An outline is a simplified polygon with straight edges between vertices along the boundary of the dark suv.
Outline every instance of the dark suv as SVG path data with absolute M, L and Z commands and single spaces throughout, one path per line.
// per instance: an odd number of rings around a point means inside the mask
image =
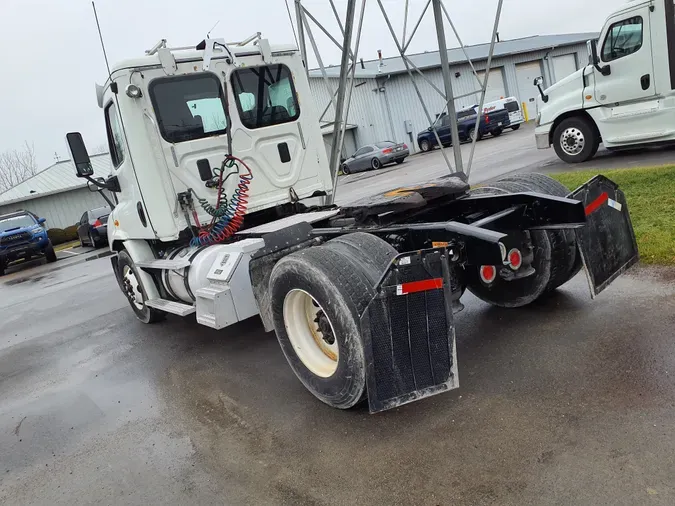
M 28 260 L 34 257 L 44 256 L 48 262 L 55 262 L 58 258 L 43 226 L 46 220 L 26 211 L 20 211 L 0 216 L 0 275 L 3 275 L 5 270 L 9 263 L 20 259 Z

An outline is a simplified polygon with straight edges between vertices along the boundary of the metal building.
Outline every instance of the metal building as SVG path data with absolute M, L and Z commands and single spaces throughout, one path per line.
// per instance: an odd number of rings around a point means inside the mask
M 30 211 L 38 216 L 46 219 L 46 228 L 65 228 L 78 223 L 84 212 L 107 205 L 99 194 L 91 192 L 87 187 L 86 181 L 77 177 L 75 168 L 71 160 L 58 162 L 12 188 L 0 194 L 0 215 L 22 209 Z M 108 154 L 91 155 L 91 160 L 94 171 L 94 177 L 107 177 L 111 171 L 111 162 Z
M 429 123 L 421 107 L 409 75 L 401 58 L 394 57 L 360 62 L 357 66 L 348 119 L 350 126 L 346 134 L 343 156 L 350 156 L 358 146 L 384 140 L 406 142 L 414 153 L 419 150 L 416 141 L 417 133 L 429 127 Z M 496 42 L 494 57 L 492 61 L 485 101 L 489 102 L 500 98 L 514 96 L 524 103 L 530 120 L 535 119 L 538 92 L 532 80 L 543 75 L 545 86 L 550 86 L 588 63 L 586 41 L 598 37 L 596 33 L 537 36 Z M 457 109 L 478 104 L 479 94 L 474 92 L 481 86 L 467 61 L 464 51 L 468 54 L 480 78 L 483 80 L 490 43 L 448 50 L 453 86 Z M 310 70 L 310 86 L 319 110 L 324 110 L 337 86 L 340 66 L 326 67 L 327 83 L 319 70 Z M 439 89 L 443 89 L 439 51 L 408 55 L 425 77 Z M 420 75 L 414 76 L 426 103 L 435 114 L 441 114 L 446 102 Z M 335 110 L 330 105 L 323 120 L 332 121 Z M 332 136 L 328 130 L 324 135 L 329 146 Z M 325 128 L 329 129 L 333 126 L 326 123 Z

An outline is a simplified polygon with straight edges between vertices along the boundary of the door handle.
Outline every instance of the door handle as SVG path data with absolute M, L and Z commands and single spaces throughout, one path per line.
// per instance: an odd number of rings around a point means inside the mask
M 651 79 L 650 78 L 650 74 L 646 74 L 641 77 L 641 83 L 642 89 L 646 91 L 650 88 L 650 84 Z

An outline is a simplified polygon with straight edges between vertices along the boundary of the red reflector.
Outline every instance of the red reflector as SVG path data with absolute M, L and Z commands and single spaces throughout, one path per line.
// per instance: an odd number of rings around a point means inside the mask
M 414 282 L 406 283 L 397 286 L 397 295 L 405 295 L 413 293 L 431 290 L 436 289 L 441 289 L 443 286 L 443 282 L 442 278 L 435 278 L 437 279 L 432 279 Z
M 389 154 L 392 153 L 393 149 L 392 148 L 388 148 L 381 151 L 385 154 Z
M 480 276 L 482 280 L 486 283 L 491 283 L 495 280 L 497 272 L 495 267 L 490 265 L 485 265 L 480 267 Z
M 513 270 L 517 270 L 521 267 L 522 263 L 522 256 L 519 250 L 514 248 L 509 253 L 508 258 L 510 266 Z
M 607 193 L 603 192 L 598 198 L 586 206 L 585 211 L 586 217 L 598 209 L 603 204 L 608 201 L 609 197 Z
M 98 227 L 102 226 L 102 222 L 98 219 L 93 223 L 93 227 Z

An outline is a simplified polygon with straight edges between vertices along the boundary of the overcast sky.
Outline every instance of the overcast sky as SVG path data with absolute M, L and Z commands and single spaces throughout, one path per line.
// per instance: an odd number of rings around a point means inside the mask
M 0 66 L 3 70 L 0 82 L 0 151 L 20 147 L 25 141 L 34 144 L 41 169 L 54 162 L 55 151 L 62 159 L 68 156 L 64 138 L 67 131 L 81 131 L 91 151 L 105 142 L 102 114 L 96 103 L 94 83 L 105 81 L 106 73 L 90 0 L 0 0 Z M 294 42 L 284 0 L 97 0 L 97 8 L 110 61 L 140 56 L 161 38 L 166 38 L 171 46 L 181 46 L 198 43 L 218 20 L 218 25 L 211 36 L 240 41 L 258 30 L 274 44 Z M 499 29 L 502 40 L 540 34 L 599 31 L 606 16 L 621 0 L 505 0 Z M 489 41 L 497 0 L 444 0 L 465 44 L 476 44 Z M 387 30 L 375 0 L 368 0 L 360 56 L 374 60 L 377 49 L 382 49 L 385 57 L 395 55 L 395 46 Z M 430 8 L 410 48 L 410 53 L 437 49 Z M 327 0 L 303 0 L 305 5 L 338 38 L 338 30 Z M 382 0 L 400 36 L 402 30 L 404 0 Z M 314 29 L 325 63 L 339 63 L 339 54 L 318 29 Z M 427 0 L 410 0 L 410 24 L 419 14 Z M 448 46 L 458 45 L 448 26 Z M 338 9 L 343 13 L 347 0 L 335 0 Z

